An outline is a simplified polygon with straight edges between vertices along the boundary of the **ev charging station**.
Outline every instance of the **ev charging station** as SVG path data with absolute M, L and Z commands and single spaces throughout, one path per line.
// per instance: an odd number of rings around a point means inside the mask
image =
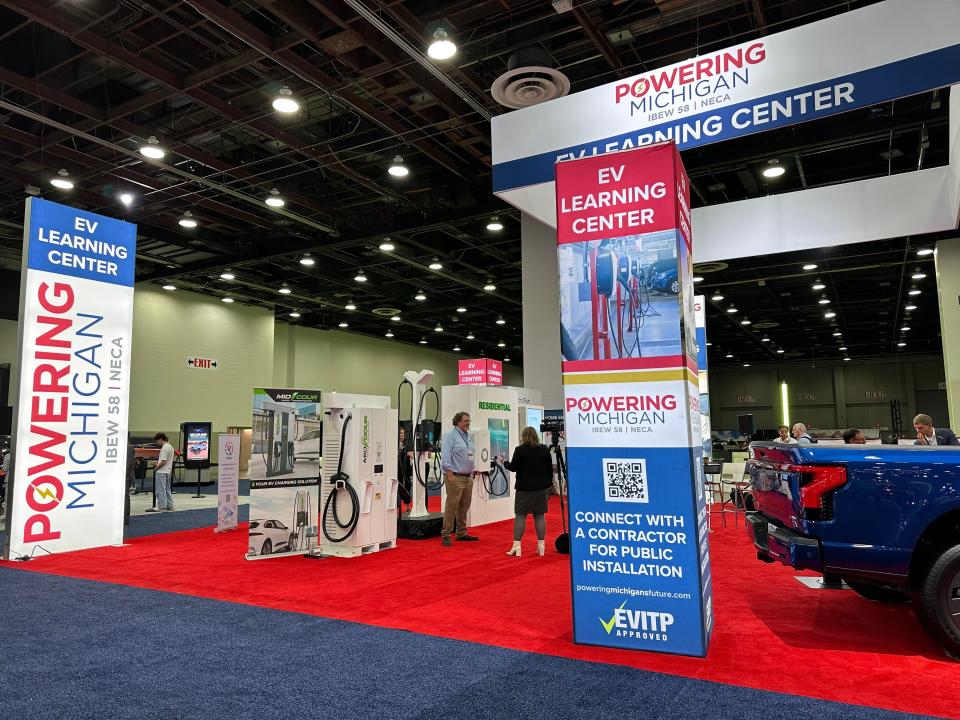
M 514 516 L 514 491 L 510 473 L 494 461 L 510 459 L 513 450 L 519 443 L 518 412 L 518 394 L 515 389 L 498 386 L 459 385 L 442 387 L 442 418 L 452 418 L 458 411 L 465 411 L 471 415 L 471 434 L 475 450 L 475 481 L 473 486 L 471 506 L 467 514 L 467 525 L 473 527 L 509 519 Z M 445 490 L 442 494 L 442 508 L 446 505 Z
M 396 547 L 397 529 L 398 459 L 394 441 L 398 421 L 397 410 L 390 408 L 390 398 L 385 396 L 357 395 L 333 392 L 323 395 L 324 440 L 321 466 L 318 546 L 313 555 L 351 557 Z

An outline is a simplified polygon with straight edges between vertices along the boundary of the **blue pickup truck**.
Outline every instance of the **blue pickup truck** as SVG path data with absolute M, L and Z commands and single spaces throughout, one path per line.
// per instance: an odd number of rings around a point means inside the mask
M 788 445 L 753 443 L 747 465 L 754 509 L 746 513 L 746 529 L 760 560 L 840 576 L 861 596 L 879 602 L 904 602 L 913 599 L 918 618 L 931 635 L 954 655 L 960 655 L 960 448 L 857 445 Z

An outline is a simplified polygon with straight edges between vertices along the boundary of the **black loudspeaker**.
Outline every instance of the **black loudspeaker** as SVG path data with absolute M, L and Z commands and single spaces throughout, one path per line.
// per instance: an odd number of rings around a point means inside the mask
M 12 406 L 0 406 L 0 435 L 12 435 Z
M 752 438 L 755 433 L 755 429 L 754 418 L 752 414 L 745 414 L 743 415 L 738 415 L 738 427 L 741 434 Z

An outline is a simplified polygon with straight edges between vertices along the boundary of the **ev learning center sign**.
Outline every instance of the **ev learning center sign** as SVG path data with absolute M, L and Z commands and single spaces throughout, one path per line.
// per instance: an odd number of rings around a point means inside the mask
M 571 526 L 574 638 L 579 643 L 705 656 L 713 624 L 706 502 L 703 485 L 688 181 L 675 144 L 662 145 L 558 163 L 556 173 L 564 396 Z
M 13 482 L 7 493 L 10 501 L 5 558 L 31 556 L 39 552 L 55 553 L 121 543 L 126 479 L 129 392 L 136 230 L 132 224 L 32 197 L 27 199 L 20 306 L 20 367 Z

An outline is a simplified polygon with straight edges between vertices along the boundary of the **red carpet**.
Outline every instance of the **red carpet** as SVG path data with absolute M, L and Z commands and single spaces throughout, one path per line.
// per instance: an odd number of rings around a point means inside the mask
M 355 559 L 314 560 L 295 557 L 250 562 L 245 560 L 246 530 L 217 535 L 207 528 L 133 539 L 130 546 L 39 558 L 27 564 L 6 564 L 20 569 L 115 583 L 286 610 L 539 653 L 621 665 L 756 688 L 960 720 L 960 664 L 948 662 L 920 628 L 909 606 L 871 603 L 850 592 L 812 591 L 798 584 L 789 569 L 757 562 L 741 528 L 717 528 L 712 537 L 716 629 L 707 660 L 579 646 L 571 643 L 569 558 L 550 552 L 543 559 L 536 556 L 532 527 L 528 529 L 522 558 L 507 558 L 512 521 L 477 529 L 482 541 L 442 548 L 438 541 L 401 541 L 399 548 Z M 560 525 L 555 506 L 548 523 L 548 537 L 555 537 Z

